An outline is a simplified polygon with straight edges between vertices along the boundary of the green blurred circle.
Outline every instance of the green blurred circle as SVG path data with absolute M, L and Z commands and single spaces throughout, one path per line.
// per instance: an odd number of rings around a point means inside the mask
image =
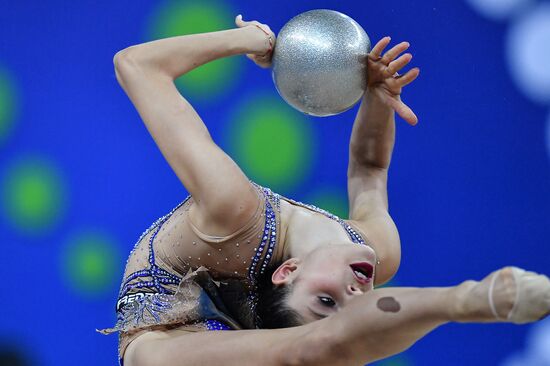
M 346 193 L 340 191 L 336 189 L 326 188 L 328 189 L 319 189 L 313 192 L 309 197 L 308 202 L 318 207 L 328 211 L 340 217 L 340 218 L 347 219 L 349 215 L 348 201 Z
M 235 159 L 250 178 L 260 184 L 269 186 L 278 190 L 286 190 L 299 184 L 308 174 L 314 154 L 313 131 L 307 119 L 279 99 L 271 97 L 258 97 L 247 100 L 243 106 L 238 110 L 233 120 L 231 133 L 230 150 Z
M 4 215 L 16 229 L 29 234 L 42 234 L 54 228 L 60 221 L 65 211 L 67 196 L 64 182 L 58 169 L 51 163 L 41 158 L 27 158 L 13 164 L 7 171 L 2 183 L 2 199 Z
M 117 284 L 118 275 L 119 255 L 113 240 L 104 234 L 96 232 L 84 232 L 76 235 L 68 241 L 68 246 L 63 254 L 63 272 L 65 277 L 72 288 L 81 294 L 94 296 L 108 292 Z
M 0 68 L 0 147 L 4 144 L 8 138 L 13 128 L 14 121 L 17 107 L 17 94 L 15 89 L 15 85 L 7 71 Z
M 221 1 L 209 0 L 198 2 L 174 1 L 167 2 L 160 7 L 152 17 L 147 37 L 151 40 L 190 34 L 218 31 L 234 28 L 233 20 L 235 15 Z M 216 60 L 201 66 L 187 73 L 176 80 L 176 84 L 183 94 L 193 97 L 206 100 L 213 99 L 225 93 L 233 86 L 240 76 L 242 62 L 240 57 L 230 57 Z

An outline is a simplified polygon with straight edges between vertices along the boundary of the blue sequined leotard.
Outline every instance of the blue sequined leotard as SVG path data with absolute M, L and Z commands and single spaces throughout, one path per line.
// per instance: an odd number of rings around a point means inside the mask
M 151 329 L 168 329 L 176 327 L 191 331 L 255 328 L 256 285 L 260 276 L 269 268 L 270 263 L 281 263 L 283 250 L 280 242 L 280 203 L 281 199 L 319 213 L 339 223 L 354 243 L 365 244 L 364 238 L 344 220 L 322 209 L 283 197 L 266 188 L 254 184 L 259 197 L 257 210 L 247 224 L 233 234 L 223 237 L 210 236 L 201 232 L 189 219 L 189 209 L 194 202 L 190 196 L 166 215 L 158 220 L 142 234 L 129 256 L 116 307 L 117 323 L 113 328 L 102 330 L 104 334 L 120 331 L 119 354 L 121 359 L 128 344 L 139 335 Z M 244 316 L 241 305 L 238 318 L 232 308 L 233 299 L 228 301 L 224 294 L 226 287 L 233 293 L 241 294 L 239 300 L 248 310 Z

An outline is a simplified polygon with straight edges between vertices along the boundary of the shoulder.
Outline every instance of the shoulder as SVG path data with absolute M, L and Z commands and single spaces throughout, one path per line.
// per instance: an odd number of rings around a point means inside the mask
M 246 200 L 238 196 L 234 196 L 223 204 L 218 206 L 215 214 L 204 209 L 201 205 L 199 199 L 193 197 L 192 204 L 189 208 L 189 217 L 197 228 L 202 232 L 212 236 L 221 237 L 230 236 L 242 229 L 248 223 L 258 210 L 264 203 L 264 197 L 260 191 L 251 183 L 248 188 L 250 194 L 246 194 Z

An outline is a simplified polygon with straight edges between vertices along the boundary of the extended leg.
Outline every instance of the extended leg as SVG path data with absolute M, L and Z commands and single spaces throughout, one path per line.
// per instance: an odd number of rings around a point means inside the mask
M 329 325 L 333 331 L 337 331 L 341 351 L 332 364 L 354 364 L 359 365 L 389 356 L 404 351 L 429 332 L 438 326 L 448 322 L 511 322 L 519 324 L 536 321 L 550 314 L 550 280 L 545 276 L 508 267 L 494 272 L 481 281 L 467 281 L 458 286 L 447 288 L 390 288 L 376 290 L 360 298 L 343 311 L 335 315 Z
M 141 336 L 131 343 L 126 352 L 125 366 L 165 366 L 264 365 L 359 366 L 404 351 L 433 329 L 450 321 L 463 322 L 497 322 L 509 314 L 522 314 L 522 319 L 507 319 L 511 321 L 521 323 L 538 320 L 550 313 L 550 282 L 547 277 L 528 272 L 516 272 L 510 267 L 488 276 L 480 282 L 467 281 L 458 286 L 445 288 L 383 288 L 360 296 L 338 313 L 325 319 L 298 327 L 274 330 L 250 330 L 188 334 L 176 331 L 152 332 Z

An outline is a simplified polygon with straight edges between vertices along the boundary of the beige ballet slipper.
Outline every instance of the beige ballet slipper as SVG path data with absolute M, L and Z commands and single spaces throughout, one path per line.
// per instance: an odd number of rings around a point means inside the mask
M 493 315 L 499 320 L 511 322 L 517 324 L 523 324 L 539 320 L 550 314 L 550 282 L 549 277 L 532 272 L 529 272 L 516 267 L 509 267 L 513 276 L 515 285 L 515 299 L 512 308 L 504 318 L 498 313 L 494 298 L 495 296 L 494 291 L 497 280 L 502 273 L 504 269 L 499 271 L 492 277 L 488 293 L 490 309 Z

